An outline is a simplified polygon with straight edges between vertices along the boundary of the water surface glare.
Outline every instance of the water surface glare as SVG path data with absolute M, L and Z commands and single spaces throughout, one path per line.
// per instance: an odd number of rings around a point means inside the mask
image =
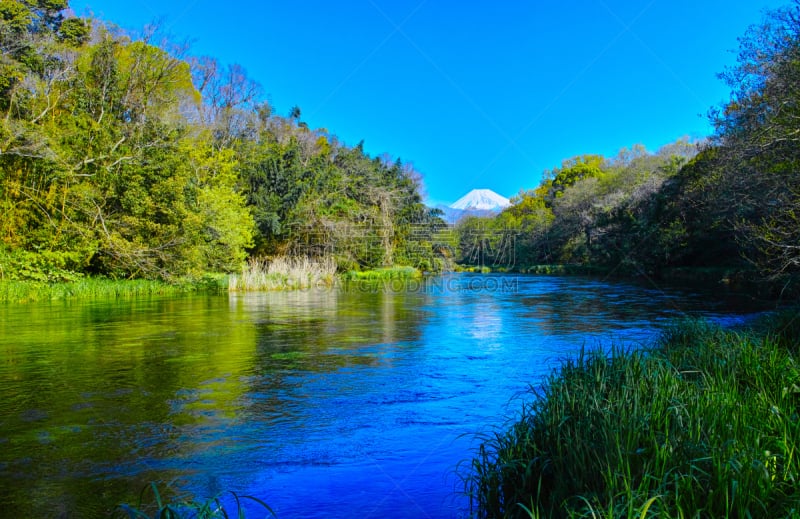
M 357 285 L 345 290 L 234 294 L 0 306 L 0 513 L 4 517 L 105 517 L 120 502 L 136 503 L 140 492 L 150 481 L 162 481 L 162 492 L 203 499 L 228 490 L 256 496 L 270 504 L 280 518 L 380 517 L 437 518 L 468 517 L 468 504 L 456 473 L 459 462 L 470 460 L 474 433 L 489 431 L 520 406 L 511 398 L 540 381 L 561 358 L 571 356 L 583 346 L 645 342 L 672 318 L 696 314 L 724 320 L 741 319 L 746 311 L 695 292 L 581 278 L 484 275 L 456 275 L 406 285 Z

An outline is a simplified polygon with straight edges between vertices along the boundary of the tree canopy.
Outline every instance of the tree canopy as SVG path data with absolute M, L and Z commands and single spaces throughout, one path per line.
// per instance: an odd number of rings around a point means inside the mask
M 210 57 L 197 57 L 159 37 L 152 27 L 136 38 L 97 20 L 71 17 L 67 0 L 0 0 L 0 273 L 0 277 L 47 280 L 70 279 L 84 274 L 167 279 L 236 270 L 248 256 L 288 254 L 333 257 L 342 270 L 406 264 L 429 270 L 440 270 L 452 259 L 490 261 L 519 268 L 544 263 L 593 264 L 628 273 L 655 273 L 672 266 L 755 266 L 766 278 L 782 278 L 800 275 L 800 0 L 769 12 L 741 38 L 737 63 L 719 75 L 731 89 L 731 99 L 710 113 L 716 132 L 708 141 L 679 140 L 652 153 L 638 144 L 613 157 L 579 154 L 547 172 L 538 188 L 520 192 L 511 206 L 495 218 L 464 221 L 456 238 L 444 236 L 440 214 L 422 204 L 421 176 L 410 163 L 386 156 L 371 157 L 360 144 L 348 147 L 327 130 L 309 128 L 298 105 L 279 116 L 263 96 L 263 90 L 239 64 L 224 65 Z
M 655 274 L 671 267 L 727 267 L 746 270 L 754 266 L 763 278 L 790 280 L 800 275 L 800 1 L 794 0 L 789 5 L 767 12 L 762 22 L 751 27 L 741 39 L 737 63 L 719 75 L 731 89 L 731 99 L 709 113 L 717 131 L 708 141 L 693 142 L 683 138 L 651 154 L 641 144 L 622 150 L 615 158 L 584 154 L 563 161 L 561 166 L 546 172 L 540 187 L 520 193 L 502 214 L 481 224 L 498 236 L 516 233 L 515 268 L 551 263 L 571 263 L 602 266 L 616 273 Z
M 0 277 L 49 280 L 70 279 L 86 273 L 122 277 L 171 278 L 237 270 L 248 255 L 299 254 L 327 254 L 338 260 L 341 268 L 375 267 L 399 262 L 434 269 L 437 264 L 431 242 L 432 230 L 442 222 L 422 204 L 419 175 L 409 163 L 366 155 L 361 146 L 349 147 L 324 130 L 310 130 L 295 106 L 286 118 L 276 115 L 262 96 L 262 88 L 238 65 L 221 66 L 214 58 L 188 56 L 185 50 L 158 38 L 158 30 L 148 27 L 138 39 L 107 26 L 103 21 L 70 17 L 66 0 L 0 0 L 0 108 L 4 116 L 0 121 Z

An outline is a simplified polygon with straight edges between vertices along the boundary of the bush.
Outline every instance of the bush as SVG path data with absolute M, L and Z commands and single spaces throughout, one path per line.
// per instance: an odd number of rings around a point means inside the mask
M 82 259 L 78 253 L 65 252 L 46 250 L 41 250 L 34 253 L 20 249 L 12 250 L 0 246 L 0 280 L 50 282 L 67 282 L 76 281 L 84 276 L 76 270 L 83 266 Z

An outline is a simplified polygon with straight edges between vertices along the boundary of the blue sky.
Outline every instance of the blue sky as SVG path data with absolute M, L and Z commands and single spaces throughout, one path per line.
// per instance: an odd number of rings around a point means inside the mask
M 92 14 L 127 29 L 138 29 L 157 19 L 174 39 L 191 41 L 191 54 L 215 56 L 223 63 L 240 63 L 261 86 L 277 112 L 285 115 L 294 104 L 302 109 L 302 119 L 313 128 L 324 127 L 352 146 L 362 140 L 371 155 L 386 153 L 412 163 L 423 176 L 428 201 L 451 203 L 473 188 L 489 188 L 507 197 L 540 184 L 543 171 L 559 165 L 563 159 L 587 152 L 614 156 L 620 148 L 639 143 L 652 150 L 683 136 L 701 138 L 712 132 L 705 113 L 728 98 L 729 90 L 715 75 L 734 62 L 738 39 L 750 24 L 760 21 L 764 8 L 775 8 L 787 2 L 755 0 L 544 0 L 540 1 L 370 0 L 335 1 L 101 0 L 71 0 L 78 15 Z

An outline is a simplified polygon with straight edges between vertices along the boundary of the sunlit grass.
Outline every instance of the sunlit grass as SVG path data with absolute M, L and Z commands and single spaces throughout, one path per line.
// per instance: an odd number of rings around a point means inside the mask
M 96 278 L 86 277 L 76 281 L 59 283 L 51 283 L 28 281 L 14 281 L 4 280 L 0 281 L 0 302 L 21 303 L 73 299 L 93 299 L 181 294 L 185 293 L 220 289 L 221 277 L 211 277 L 201 280 L 186 280 L 182 282 L 172 283 L 155 280 L 115 280 L 104 278 Z
M 229 276 L 228 287 L 230 291 L 261 291 L 305 289 L 315 287 L 329 287 L 334 285 L 336 277 L 336 262 L 331 258 L 286 257 L 282 256 L 271 259 L 251 259 L 239 274 L 233 274 Z
M 411 266 L 396 266 L 364 271 L 349 271 L 341 276 L 346 281 L 376 281 L 401 280 L 420 279 L 423 275 L 421 271 Z
M 800 413 L 800 369 L 795 358 L 800 335 L 795 312 L 769 325 L 769 332 L 730 332 L 700 321 L 687 321 L 667 330 L 651 351 L 586 352 L 562 365 L 540 389 L 532 389 L 519 418 L 507 429 L 486 435 L 464 478 L 476 517 L 663 517 L 788 517 L 800 515 Z
M 456 265 L 455 272 L 478 273 L 488 274 L 492 272 L 492 268 L 488 266 L 480 266 L 460 265 Z

